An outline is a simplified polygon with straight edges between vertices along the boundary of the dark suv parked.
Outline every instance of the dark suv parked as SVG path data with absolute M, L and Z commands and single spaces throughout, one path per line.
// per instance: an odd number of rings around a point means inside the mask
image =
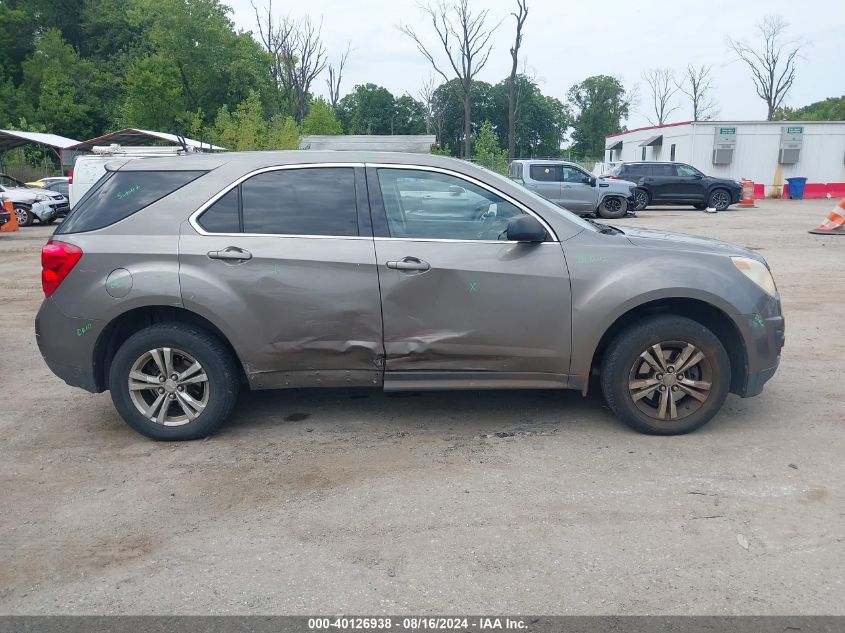
M 610 171 L 611 178 L 632 181 L 638 186 L 635 192 L 636 210 L 641 210 L 652 204 L 691 204 L 697 209 L 702 210 L 708 207 L 723 210 L 732 204 L 739 202 L 741 197 L 741 184 L 734 180 L 707 176 L 692 166 L 683 163 L 667 162 L 632 162 L 619 164 Z

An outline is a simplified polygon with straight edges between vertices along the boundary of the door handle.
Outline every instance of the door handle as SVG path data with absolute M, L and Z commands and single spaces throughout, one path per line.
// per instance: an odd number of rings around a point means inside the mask
M 245 250 L 231 246 L 219 251 L 210 251 L 206 254 L 210 259 L 214 259 L 228 261 L 247 261 L 252 259 L 252 254 Z
M 408 272 L 424 272 L 430 270 L 431 266 L 429 263 L 418 259 L 414 257 L 406 257 L 399 261 L 386 261 L 386 267 L 388 268 Z

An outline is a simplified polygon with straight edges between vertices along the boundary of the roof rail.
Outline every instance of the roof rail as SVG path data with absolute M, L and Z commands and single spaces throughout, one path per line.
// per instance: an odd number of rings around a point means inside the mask
M 94 146 L 91 150 L 93 154 L 102 155 L 149 156 L 157 155 L 168 156 L 178 155 L 195 151 L 195 149 L 189 146 L 178 147 L 170 146 L 122 146 L 116 143 L 105 146 Z

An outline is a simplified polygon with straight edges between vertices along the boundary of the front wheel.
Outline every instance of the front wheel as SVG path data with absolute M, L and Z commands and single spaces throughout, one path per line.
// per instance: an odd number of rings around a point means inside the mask
M 607 348 L 601 365 L 601 385 L 608 405 L 620 420 L 642 433 L 658 435 L 672 435 L 688 433 L 707 423 L 719 410 L 727 397 L 731 380 L 730 362 L 724 347 L 716 335 L 698 322 L 683 317 L 666 315 L 644 320 L 624 331 Z
M 126 422 L 139 433 L 156 440 L 190 440 L 209 436 L 223 423 L 233 409 L 238 394 L 239 382 L 235 362 L 228 350 L 218 339 L 202 329 L 185 323 L 173 322 L 149 326 L 128 338 L 118 350 L 111 365 L 109 384 L 114 405 Z
M 24 207 L 20 206 L 15 206 L 14 211 L 18 224 L 23 227 L 32 225 L 34 218 L 34 214 L 28 209 Z
M 634 211 L 640 211 L 646 208 L 650 202 L 650 197 L 647 191 L 638 187 L 634 192 L 634 197 L 636 204 Z
M 608 196 L 604 198 L 599 206 L 598 211 L 600 217 L 607 219 L 618 219 L 624 217 L 627 212 L 627 201 L 621 197 L 613 196 Z
M 708 206 L 717 210 L 720 211 L 727 209 L 731 202 L 731 198 L 729 192 L 723 189 L 716 189 L 710 194 Z

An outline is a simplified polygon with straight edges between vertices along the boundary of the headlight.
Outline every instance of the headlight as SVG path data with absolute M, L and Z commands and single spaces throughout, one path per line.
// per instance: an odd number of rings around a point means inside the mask
M 777 296 L 777 291 L 775 283 L 770 271 L 765 265 L 758 261 L 750 258 L 742 257 L 730 257 L 737 269 L 771 296 Z
M 35 199 L 37 201 L 45 201 L 49 200 L 49 196 L 42 194 L 36 194 Z

